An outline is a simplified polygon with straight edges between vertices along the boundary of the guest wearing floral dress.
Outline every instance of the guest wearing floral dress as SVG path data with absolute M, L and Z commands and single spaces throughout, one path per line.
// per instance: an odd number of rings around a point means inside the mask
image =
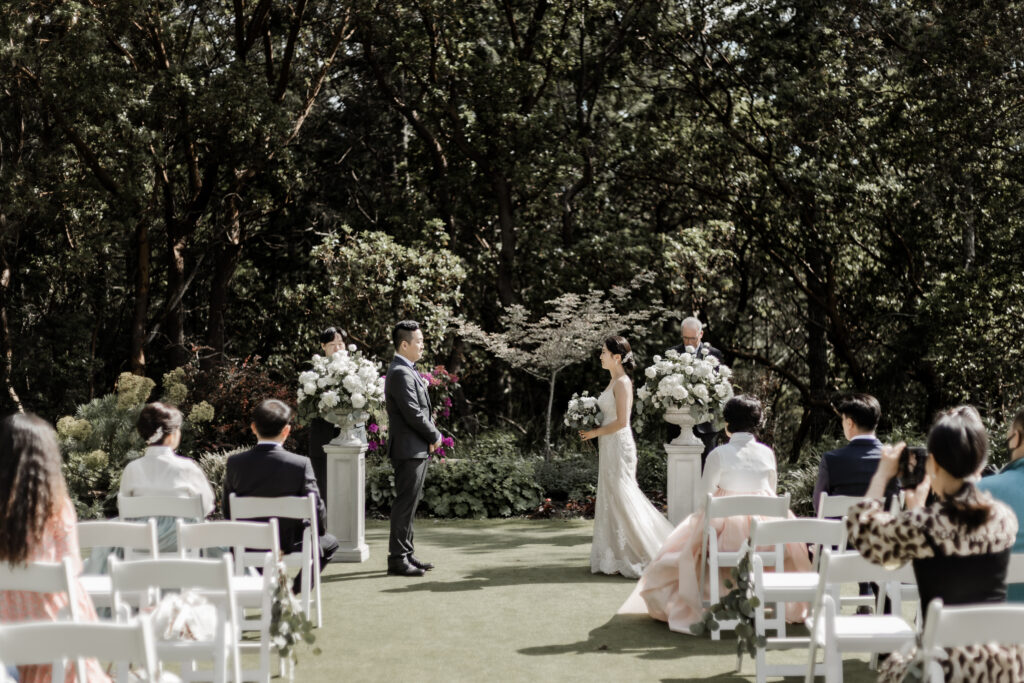
M 883 447 L 880 463 L 866 494 L 869 499 L 850 508 L 847 525 L 850 542 L 864 557 L 877 564 L 894 565 L 912 562 L 922 605 L 926 607 L 933 598 L 942 598 L 947 605 L 1005 601 L 1006 595 L 1006 571 L 1018 528 L 1016 517 L 1010 508 L 977 489 L 971 480 L 985 463 L 988 437 L 977 410 L 967 405 L 940 414 L 930 429 L 927 441 L 926 476 L 917 489 L 905 491 L 907 509 L 895 515 L 885 511 L 883 500 L 887 484 L 897 473 L 904 444 Z M 1024 681 L 1024 648 L 1017 646 L 979 645 L 953 648 L 941 663 L 946 681 Z M 891 682 L 921 678 L 913 648 L 887 657 L 879 673 L 879 681 Z M 935 501 L 925 503 L 930 489 Z
M 69 557 L 77 576 L 82 566 L 76 528 L 77 518 L 61 472 L 61 458 L 54 430 L 42 419 L 31 415 L 15 414 L 0 421 L 0 523 L 0 560 L 14 566 L 35 562 L 57 562 Z M 0 622 L 55 620 L 66 617 L 70 597 L 62 593 L 51 594 L 23 591 L 0 591 Z M 19 682 L 24 683 L 48 683 L 52 678 L 51 665 L 18 666 Z M 91 600 L 76 580 L 72 592 L 81 620 L 95 621 L 97 617 Z M 95 659 L 86 661 L 89 683 L 110 681 Z M 65 681 L 76 681 L 73 666 Z

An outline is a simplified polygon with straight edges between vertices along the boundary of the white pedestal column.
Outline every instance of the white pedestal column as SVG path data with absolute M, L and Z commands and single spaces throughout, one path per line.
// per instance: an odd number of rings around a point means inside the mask
M 369 557 L 369 549 L 365 542 L 365 443 L 350 441 L 343 445 L 329 443 L 324 446 L 327 463 L 327 477 L 330 500 L 325 501 L 327 512 L 327 531 L 339 540 L 339 548 L 333 558 L 333 562 L 365 562 Z
M 701 457 L 704 445 L 698 441 L 699 445 L 687 444 L 679 445 L 668 443 L 664 445 L 667 455 L 667 511 L 669 521 L 675 526 L 701 506 Z

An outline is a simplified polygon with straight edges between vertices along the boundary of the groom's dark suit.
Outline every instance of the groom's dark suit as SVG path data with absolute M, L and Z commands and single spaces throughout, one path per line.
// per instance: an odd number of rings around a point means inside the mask
M 413 553 L 413 522 L 426 474 L 430 445 L 441 440 L 441 434 L 431 420 L 431 408 L 427 391 L 422 379 L 411 363 L 396 355 L 389 367 L 385 382 L 385 402 L 389 422 L 387 450 L 395 472 L 396 498 L 392 506 L 390 521 L 389 562 L 404 563 Z

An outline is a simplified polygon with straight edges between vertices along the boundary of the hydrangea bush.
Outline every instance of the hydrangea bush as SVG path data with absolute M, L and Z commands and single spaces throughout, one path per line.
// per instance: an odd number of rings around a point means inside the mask
M 638 389 L 636 404 L 637 426 L 641 427 L 646 419 L 663 414 L 666 410 L 690 408 L 697 423 L 712 422 L 717 428 L 722 426 L 722 408 L 734 394 L 730 380 L 733 372 L 703 347 L 699 354 L 687 351 L 681 354 L 674 350 L 669 350 L 664 358 L 657 355 L 653 356 L 654 364 L 645 369 L 645 383 Z

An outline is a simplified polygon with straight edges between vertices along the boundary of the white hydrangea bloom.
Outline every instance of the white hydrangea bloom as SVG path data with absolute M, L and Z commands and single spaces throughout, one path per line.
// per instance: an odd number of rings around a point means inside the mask
M 365 396 L 361 393 L 353 393 L 351 397 L 351 401 L 353 408 L 359 409 L 363 408 L 366 404 L 366 400 Z

